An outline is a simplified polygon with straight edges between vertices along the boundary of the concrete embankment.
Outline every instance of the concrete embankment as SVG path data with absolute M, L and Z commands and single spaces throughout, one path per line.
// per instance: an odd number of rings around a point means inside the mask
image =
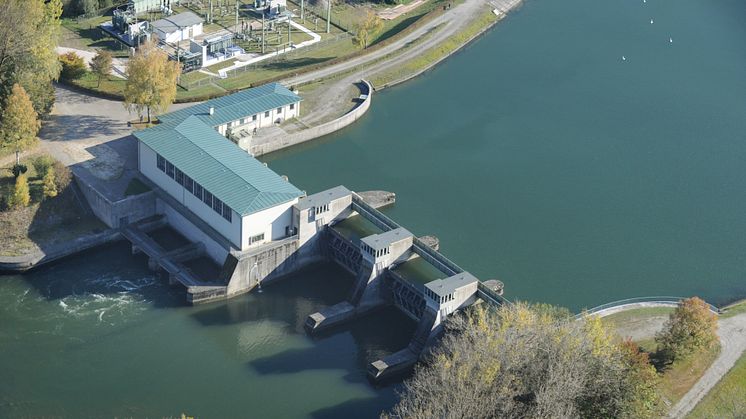
M 290 134 L 274 138 L 272 141 L 255 144 L 252 143 L 249 150 L 252 155 L 258 156 L 306 142 L 338 131 L 352 124 L 364 115 L 370 107 L 372 98 L 372 86 L 368 81 L 362 80 L 365 90 L 362 95 L 364 97 L 356 107 L 344 115 L 334 120 Z
M 91 234 L 79 237 L 73 240 L 55 244 L 20 256 L 0 256 L 0 272 L 15 273 L 20 273 L 28 270 L 81 252 L 99 246 L 113 242 L 122 238 L 119 231 L 114 229 L 109 229 L 103 232 Z

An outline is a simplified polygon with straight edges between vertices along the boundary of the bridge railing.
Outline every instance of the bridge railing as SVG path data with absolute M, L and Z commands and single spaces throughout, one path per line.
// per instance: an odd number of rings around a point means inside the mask
M 585 310 L 581 313 L 577 314 L 575 318 L 580 318 L 585 315 L 596 314 L 600 313 L 606 310 L 629 305 L 640 304 L 653 304 L 661 306 L 667 306 L 674 307 L 678 306 L 685 297 L 667 296 L 651 296 L 647 297 L 637 297 L 615 301 L 604 304 Z M 719 314 L 720 310 L 717 306 L 706 302 L 711 312 Z
M 394 230 L 394 229 L 402 227 L 400 225 L 373 207 L 367 203 L 357 194 L 353 193 L 352 198 L 352 209 L 357 212 L 366 219 L 384 231 Z
M 511 302 L 481 282 L 479 282 L 477 288 L 478 292 L 478 296 L 486 302 L 490 303 L 494 305 L 508 305 L 512 304 Z

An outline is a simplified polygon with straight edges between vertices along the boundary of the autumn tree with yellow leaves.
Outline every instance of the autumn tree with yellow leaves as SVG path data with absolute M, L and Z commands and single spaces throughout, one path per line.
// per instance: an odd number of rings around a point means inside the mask
M 364 49 L 368 47 L 370 41 L 383 27 L 383 23 L 376 13 L 370 10 L 368 10 L 365 16 L 355 27 L 355 35 L 352 40 L 354 44 Z
M 135 110 L 141 117 L 144 110 L 147 114 L 147 121 L 151 123 L 151 111 L 158 113 L 165 112 L 176 97 L 176 84 L 182 68 L 178 62 L 170 60 L 166 52 L 156 47 L 154 42 L 150 41 L 142 45 L 134 56 L 129 60 L 126 70 L 127 79 L 124 90 L 124 106 L 130 111 Z
M 16 166 L 20 166 L 20 152 L 33 147 L 38 141 L 36 135 L 40 128 L 40 124 L 38 116 L 28 95 L 23 87 L 16 83 L 12 88 L 12 94 L 7 100 L 2 110 L 2 118 L 0 121 L 0 147 L 13 149 L 16 154 Z
M 497 309 L 481 306 L 472 307 L 464 314 L 447 320 L 447 331 L 441 343 L 434 350 L 429 360 L 417 368 L 413 377 L 405 382 L 405 389 L 401 400 L 387 416 L 399 418 L 544 418 L 567 417 L 600 418 L 650 418 L 659 414 L 659 396 L 655 389 L 657 378 L 656 370 L 634 344 L 620 342 L 596 316 L 577 320 L 559 311 L 536 309 L 523 303 Z

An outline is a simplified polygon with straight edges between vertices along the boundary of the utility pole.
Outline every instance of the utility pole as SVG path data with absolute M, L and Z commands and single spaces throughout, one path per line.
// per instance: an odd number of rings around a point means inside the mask
M 292 44 L 291 43 L 291 21 L 289 15 L 287 20 L 288 24 L 288 46 L 289 48 Z
M 301 0 L 301 19 L 303 23 L 304 24 L 305 24 L 304 9 L 304 0 Z
M 208 23 L 210 23 L 211 24 L 213 20 L 213 0 L 209 0 L 209 8 Z
M 326 32 L 327 34 L 330 33 L 330 24 L 331 10 L 331 6 L 332 0 L 326 0 L 327 2 L 327 17 Z
M 239 18 L 239 1 L 237 0 L 235 0 L 235 22 L 235 29 L 233 30 L 237 31 L 238 30 Z
M 265 32 L 266 34 L 265 27 L 265 11 L 263 8 L 262 13 L 262 54 L 266 53 L 265 52 Z

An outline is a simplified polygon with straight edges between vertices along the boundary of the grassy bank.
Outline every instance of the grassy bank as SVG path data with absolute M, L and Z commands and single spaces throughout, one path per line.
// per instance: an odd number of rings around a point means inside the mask
M 656 364 L 656 357 L 657 345 L 655 341 L 655 335 L 661 328 L 663 323 L 675 309 L 670 307 L 646 307 L 627 310 L 604 317 L 602 321 L 618 333 L 622 339 L 631 331 L 635 331 L 637 336 L 634 340 L 644 351 L 649 353 L 652 361 Z M 684 396 L 702 376 L 718 356 L 720 349 L 719 346 L 703 351 L 687 359 L 676 361 L 659 372 L 660 382 L 658 388 L 659 393 L 665 401 L 667 406 L 672 406 Z
M 19 256 L 44 249 L 48 246 L 73 240 L 83 235 L 104 231 L 107 227 L 90 213 L 85 211 L 84 205 L 74 191 L 69 170 L 58 164 L 55 170 L 58 186 L 58 196 L 44 199 L 42 190 L 43 186 L 42 175 L 36 172 L 32 161 L 41 155 L 31 155 L 21 162 L 28 167 L 27 175 L 31 199 L 30 206 L 12 209 L 3 207 L 0 211 L 0 256 Z M 0 172 L 0 194 L 4 199 L 12 192 L 15 179 L 8 169 Z
M 746 416 L 746 355 L 742 355 L 735 365 L 701 401 L 690 414 L 688 418 L 704 419 L 717 418 L 733 418 Z
M 465 29 L 441 44 L 426 51 L 414 59 L 408 61 L 399 66 L 386 70 L 371 77 L 371 82 L 375 88 L 380 89 L 400 82 L 417 75 L 422 72 L 428 69 L 454 52 L 463 46 L 486 29 L 498 21 L 498 17 L 490 10 L 486 9 L 465 28 Z

